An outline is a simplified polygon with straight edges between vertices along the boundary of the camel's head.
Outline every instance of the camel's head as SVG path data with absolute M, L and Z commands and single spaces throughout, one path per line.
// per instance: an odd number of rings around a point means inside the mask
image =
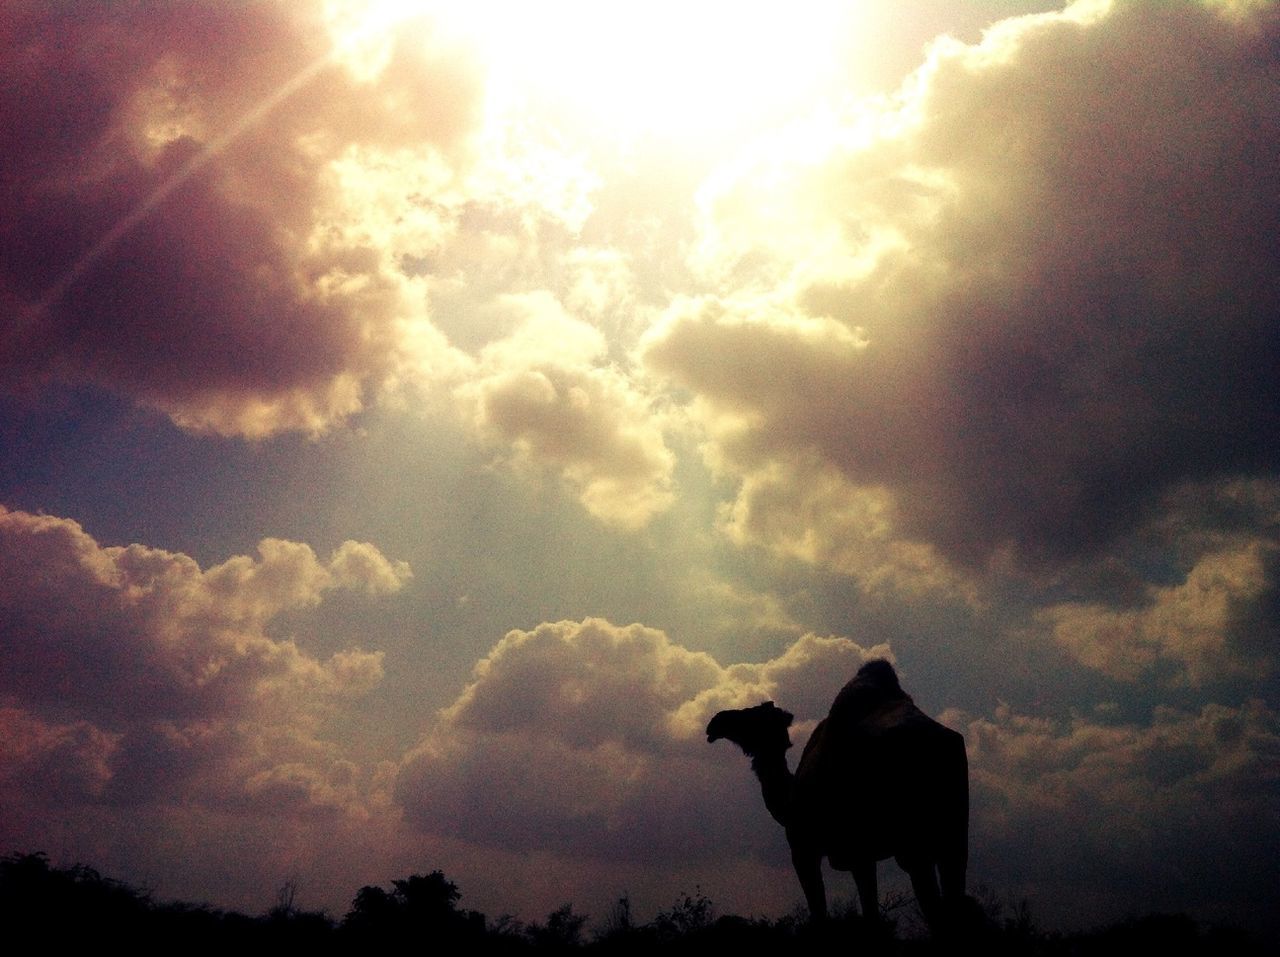
M 788 730 L 794 719 L 792 714 L 776 706 L 770 701 L 751 708 L 721 711 L 713 717 L 707 727 L 707 736 L 709 743 L 724 738 L 740 746 L 745 753 L 752 758 L 774 751 L 784 751 L 791 746 Z

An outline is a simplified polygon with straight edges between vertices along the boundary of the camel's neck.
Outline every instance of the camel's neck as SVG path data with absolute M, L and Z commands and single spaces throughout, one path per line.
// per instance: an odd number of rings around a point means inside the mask
M 785 750 L 772 754 L 755 756 L 752 760 L 752 769 L 760 782 L 763 796 L 767 809 L 773 818 L 785 827 L 790 821 L 793 798 L 794 778 L 786 762 Z

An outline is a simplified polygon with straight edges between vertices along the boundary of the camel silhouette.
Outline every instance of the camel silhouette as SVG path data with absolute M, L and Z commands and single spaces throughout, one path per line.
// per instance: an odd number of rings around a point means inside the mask
M 876 862 L 892 856 L 908 874 L 931 934 L 938 935 L 952 926 L 964 900 L 968 820 L 968 771 L 963 736 L 926 716 L 902 689 L 891 663 L 882 659 L 866 662 L 837 696 L 827 717 L 815 727 L 793 776 L 785 758 L 793 716 L 770 701 L 748 709 L 720 711 L 707 726 L 708 742 L 724 738 L 738 744 L 751 759 L 768 811 L 785 828 L 793 863 L 813 920 L 825 919 L 827 908 L 821 865 L 824 855 L 834 869 L 852 871 L 865 918 L 879 919 Z

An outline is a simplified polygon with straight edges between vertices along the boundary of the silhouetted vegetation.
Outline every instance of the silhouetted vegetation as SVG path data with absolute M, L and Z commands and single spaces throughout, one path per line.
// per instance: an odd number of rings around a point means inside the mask
M 457 904 L 461 896 L 455 884 L 437 870 L 427 875 L 415 875 L 392 882 L 392 890 L 388 891 L 376 886 L 365 886 L 358 891 L 349 912 L 339 927 L 341 937 L 359 947 L 382 946 L 394 941 L 409 940 L 428 942 L 450 950 L 465 946 L 471 949 L 483 943 L 486 935 L 485 917 L 477 912 L 458 909 Z
M 0 859 L 0 917 L 11 941 L 37 940 L 42 948 L 120 943 L 208 948 L 221 946 L 306 948 L 307 953 L 371 953 L 371 948 L 403 945 L 427 954 L 583 955 L 699 954 L 724 952 L 741 957 L 756 953 L 926 955 L 955 952 L 918 934 L 922 924 L 909 897 L 888 900 L 881 922 L 866 922 L 850 907 L 836 907 L 826 923 L 812 926 L 801 911 L 776 919 L 717 915 L 713 904 L 699 889 L 679 895 L 673 905 L 643 924 L 635 919 L 628 896 L 621 897 L 593 931 L 588 918 L 566 903 L 539 922 L 526 924 L 507 916 L 491 921 L 478 912 L 460 908 L 461 892 L 440 870 L 392 881 L 390 887 L 366 886 L 357 890 L 349 912 L 340 920 L 295 906 L 296 884 L 285 884 L 269 911 L 256 918 L 195 904 L 156 902 L 149 892 L 103 876 L 88 866 L 55 867 L 43 853 L 13 854 Z M 1026 902 L 1006 906 L 989 893 L 972 902 L 964 950 L 999 957 L 1117 957 L 1149 952 L 1165 957 L 1204 957 L 1223 954 L 1251 956 L 1270 952 L 1264 943 L 1239 930 L 1203 926 L 1185 914 L 1149 915 L 1086 933 L 1060 934 L 1039 929 Z

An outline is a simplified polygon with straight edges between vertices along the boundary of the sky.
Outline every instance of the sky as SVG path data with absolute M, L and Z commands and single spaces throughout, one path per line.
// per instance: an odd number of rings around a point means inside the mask
M 159 895 L 260 912 L 292 881 L 300 904 L 342 915 L 358 887 L 439 869 L 459 885 L 465 907 L 537 920 L 565 902 L 599 918 L 625 893 L 641 918 L 696 890 L 724 913 L 781 916 L 803 899 L 743 754 L 703 733 L 715 711 L 772 700 L 796 714 L 795 751 L 863 660 L 890 657 L 920 708 L 965 734 L 971 771 L 970 889 L 987 900 L 1026 901 L 1044 926 L 1085 929 L 1131 914 L 1175 911 L 1280 933 L 1280 396 L 1280 6 L 1267 0 L 719 3 L 452 2 L 3 3 L 0 20 L 0 848 L 83 862 Z M 853 896 L 843 874 L 827 881 L 832 896 Z

